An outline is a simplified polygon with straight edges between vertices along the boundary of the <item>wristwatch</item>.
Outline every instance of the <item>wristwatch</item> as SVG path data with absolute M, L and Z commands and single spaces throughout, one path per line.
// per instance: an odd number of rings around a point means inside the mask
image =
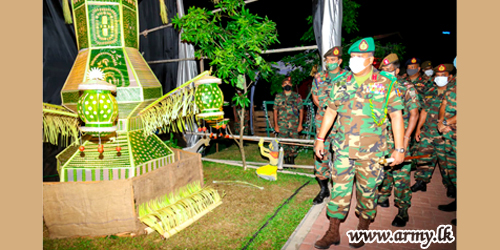
M 403 148 L 395 148 L 395 152 L 396 151 L 400 153 L 404 153 L 405 151 L 405 149 Z
M 449 126 L 447 122 L 447 120 L 443 120 L 442 123 L 443 125 L 448 126 Z

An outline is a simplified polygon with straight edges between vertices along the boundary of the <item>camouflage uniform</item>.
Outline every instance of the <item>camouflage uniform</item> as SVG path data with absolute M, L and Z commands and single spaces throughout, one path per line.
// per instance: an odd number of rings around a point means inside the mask
M 421 76 L 420 76 L 414 80 L 410 80 L 408 76 L 405 81 L 414 86 L 417 91 L 417 100 L 420 105 L 419 106 L 419 112 L 421 111 L 425 93 L 432 85 L 430 87 L 428 83 L 433 84 L 432 81 L 427 81 Z M 414 137 L 412 137 L 410 145 L 410 149 L 409 153 L 414 156 L 418 150 L 418 147 L 421 142 L 417 142 Z
M 328 103 L 329 107 L 337 112 L 337 117 L 333 130 L 335 132 L 332 144 L 335 152 L 334 156 L 332 173 L 333 187 L 331 193 L 331 199 L 327 207 L 327 213 L 331 218 L 344 219 L 348 213 L 352 192 L 353 181 L 356 177 L 357 202 L 356 212 L 361 218 L 369 220 L 375 218 L 377 198 L 376 189 L 383 181 L 383 170 L 378 161 L 390 152 L 386 142 L 388 121 L 387 116 L 384 112 L 384 106 L 387 105 L 387 112 L 390 113 L 403 109 L 402 99 L 395 92 L 392 85 L 395 81 L 389 79 L 387 74 L 374 69 L 372 73 L 361 85 L 356 82 L 351 72 L 342 74 L 333 86 Z M 384 120 L 380 127 L 375 123 L 370 106 L 370 99 L 373 104 L 373 112 L 377 122 Z
M 457 168 L 456 159 L 456 145 L 457 139 L 456 135 L 457 127 L 456 123 L 450 125 L 451 130 L 447 133 L 443 134 L 445 148 L 446 160 L 447 163 L 444 169 L 444 174 L 449 181 L 456 187 L 456 166 Z M 456 83 L 455 86 L 450 89 L 444 94 L 444 98 L 447 102 L 444 116 L 445 120 L 457 115 L 456 106 Z
M 322 71 L 316 74 L 311 88 L 312 94 L 318 97 L 319 105 L 315 118 L 316 133 L 318 132 L 321 126 L 326 107 L 328 103 L 327 102 L 331 88 L 332 81 L 339 75 L 343 73 L 343 70 L 341 70 L 336 74 L 328 75 L 327 71 Z M 321 176 L 328 179 L 331 179 L 331 175 L 330 170 L 329 163 L 331 160 L 331 154 L 330 147 L 333 134 L 330 130 L 325 138 L 324 147 L 328 157 L 326 160 L 318 160 L 315 156 L 315 167 L 314 171 L 316 176 Z
M 237 119 L 239 120 L 239 115 L 242 109 L 242 107 L 234 102 L 233 101 L 232 106 L 236 109 L 236 113 L 238 117 L 235 117 L 235 122 L 233 123 L 234 127 L 234 129 L 233 133 L 239 135 L 242 122 L 241 119 L 240 121 L 236 122 L 236 118 Z M 249 123 L 250 118 L 249 117 L 249 111 L 246 107 L 245 111 L 244 120 L 245 118 L 244 129 L 244 135 L 248 135 Z
M 394 193 L 394 198 L 396 207 L 401 208 L 407 208 L 411 206 L 411 198 L 412 196 L 410 175 L 411 169 L 411 163 L 407 162 L 403 162 L 402 164 L 392 167 L 394 168 L 388 167 L 384 168 L 384 174 L 385 176 L 379 190 L 379 202 L 387 200 L 391 194 L 393 183 L 395 188 Z M 398 96 L 402 97 L 404 106 L 403 117 L 405 128 L 405 132 L 408 127 L 410 116 L 410 111 L 414 109 L 418 109 L 420 105 L 417 99 L 417 94 L 413 84 L 406 82 L 402 84 L 398 82 L 397 89 L 395 90 Z M 388 142 L 389 148 L 394 148 L 394 143 L 392 133 L 392 126 L 388 125 L 388 134 L 389 137 Z M 408 153 L 410 147 L 406 148 Z
M 284 92 L 277 94 L 274 101 L 274 109 L 277 109 L 277 115 L 279 131 L 278 138 L 298 138 L 298 130 L 300 110 L 303 108 L 303 103 L 301 98 L 299 94 L 293 91 L 288 97 Z M 283 144 L 284 156 L 287 157 L 296 157 L 297 153 L 297 146 L 292 146 Z
M 445 146 L 443 137 L 439 132 L 437 128 L 439 109 L 444 93 L 439 93 L 438 89 L 435 85 L 425 93 L 424 100 L 421 108 L 427 112 L 426 120 L 421 130 L 421 140 L 419 144 L 415 155 L 420 155 L 431 154 L 431 158 L 424 158 L 417 160 L 418 166 L 414 176 L 416 180 L 420 180 L 426 183 L 430 182 L 436 163 L 439 163 L 443 177 L 442 183 L 447 187 L 448 187 L 454 184 L 445 177 L 444 169 L 446 169 Z M 455 81 L 451 81 L 446 86 L 446 91 L 454 87 L 456 83 Z

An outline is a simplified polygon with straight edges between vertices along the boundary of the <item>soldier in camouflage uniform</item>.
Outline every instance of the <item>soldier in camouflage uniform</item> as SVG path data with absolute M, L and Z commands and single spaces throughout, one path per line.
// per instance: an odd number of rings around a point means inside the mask
M 303 130 L 302 126 L 303 112 L 303 103 L 299 94 L 295 92 L 292 92 L 292 86 L 291 77 L 286 77 L 281 84 L 285 91 L 277 94 L 274 101 L 274 109 L 273 107 L 275 131 L 278 133 L 278 138 L 298 138 L 298 133 Z M 294 164 L 294 159 L 297 155 L 297 146 L 292 146 L 284 144 L 283 147 L 284 152 L 285 164 Z
M 432 87 L 425 93 L 419 120 L 415 135 L 416 139 L 419 143 L 416 155 L 432 154 L 431 158 L 424 158 L 417 161 L 418 165 L 414 177 L 416 182 L 412 187 L 412 192 L 422 191 L 426 191 L 426 186 L 430 181 L 436 164 L 439 163 L 443 177 L 443 183 L 447 189 L 447 196 L 451 198 L 455 198 L 456 190 L 451 180 L 448 179 L 444 171 L 447 167 L 446 162 L 443 136 L 438 132 L 438 120 L 439 108 L 444 95 L 444 92 L 454 87 L 456 83 L 454 80 L 450 82 L 453 77 L 450 73 L 453 69 L 453 65 L 449 64 L 439 64 L 434 70 L 436 73 L 435 80 L 436 86 Z
M 336 46 L 327 51 L 324 55 L 327 69 L 316 74 L 314 78 L 311 90 L 313 102 L 318 108 L 315 118 L 316 132 L 318 132 L 327 106 L 327 102 L 331 88 L 333 79 L 343 72 L 340 67 L 342 60 L 342 51 L 340 46 Z M 331 159 L 330 145 L 333 134 L 329 131 L 326 137 L 325 144 L 325 149 L 327 153 L 322 159 L 315 157 L 315 167 L 314 172 L 317 180 L 320 186 L 320 192 L 313 200 L 313 206 L 322 203 L 326 197 L 329 197 L 330 191 L 328 187 L 328 183 L 331 178 L 329 163 Z
M 431 79 L 434 73 L 431 61 L 426 61 L 421 64 L 421 70 L 422 72 L 421 77 L 427 82 L 428 82 L 432 83 L 432 79 Z
M 336 245 L 340 243 L 340 236 L 339 229 L 340 223 L 348 214 L 354 180 L 356 178 L 357 203 L 356 212 L 359 216 L 358 229 L 368 230 L 369 225 L 376 215 L 376 191 L 383 179 L 383 168 L 378 162 L 389 153 L 386 140 L 387 136 L 388 115 L 391 116 L 396 148 L 392 153 L 391 157 L 395 159 L 391 166 L 397 165 L 403 162 L 405 155 L 403 145 L 404 123 L 401 111 L 404 107 L 401 99 L 394 90 L 395 80 L 390 75 L 373 68 L 374 53 L 375 45 L 372 37 L 362 39 L 354 43 L 348 51 L 351 57 L 349 65 L 352 71 L 338 76 L 332 88 L 328 102 L 328 106 L 315 142 L 315 154 L 320 157 L 325 154 L 324 145 L 325 137 L 335 120 L 333 129 L 335 133 L 332 146 L 335 153 L 332 168 L 332 176 L 333 186 L 330 201 L 327 206 L 327 212 L 330 222 L 330 227 L 324 236 L 314 244 L 316 248 L 328 249 L 332 244 Z M 363 246 L 365 242 L 361 241 L 357 243 L 349 243 L 351 247 L 357 248 Z
M 389 207 L 389 198 L 391 194 L 393 183 L 394 185 L 394 195 L 395 205 L 399 211 L 392 223 L 393 226 L 400 227 L 404 227 L 409 219 L 408 213 L 408 209 L 411 205 L 411 199 L 412 195 L 410 186 L 411 186 L 410 174 L 411 170 L 411 162 L 405 162 L 392 168 L 388 167 L 384 168 L 384 179 L 382 183 L 379 187 L 378 205 L 385 207 Z M 395 90 L 398 96 L 402 98 L 404 106 L 403 113 L 403 117 L 405 126 L 404 145 L 405 150 L 409 150 L 410 139 L 414 129 L 418 120 L 418 110 L 419 104 L 416 95 L 416 91 L 412 84 L 405 81 L 400 83 L 398 80 Z M 392 53 L 385 57 L 382 61 L 380 68 L 389 75 L 398 75 L 400 66 L 398 58 L 396 54 Z M 389 132 L 388 144 L 390 148 L 394 148 L 391 126 L 388 126 Z
M 456 147 L 457 139 L 456 134 L 457 130 L 456 115 L 457 114 L 456 107 L 456 83 L 455 86 L 445 92 L 443 99 L 440 109 L 438 121 L 438 129 L 443 135 L 445 148 L 446 160 L 447 163 L 443 173 L 446 175 L 448 180 L 452 182 L 454 187 L 456 188 L 456 178 L 457 174 L 456 172 L 457 168 L 456 161 Z M 444 211 L 456 211 L 456 200 L 451 203 L 446 205 L 439 205 L 437 209 Z M 456 219 L 451 222 L 456 226 Z

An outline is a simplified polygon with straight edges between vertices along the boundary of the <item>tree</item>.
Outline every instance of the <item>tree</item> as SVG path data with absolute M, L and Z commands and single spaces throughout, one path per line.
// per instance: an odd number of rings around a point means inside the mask
M 243 0 L 218 0 L 214 5 L 222 11 L 208 11 L 203 8 L 193 7 L 189 8 L 188 14 L 180 18 L 176 16 L 172 21 L 176 29 L 183 29 L 181 40 L 194 43 L 197 48 L 194 55 L 198 58 L 205 57 L 211 60 L 209 64 L 215 67 L 215 75 L 234 87 L 242 90 L 242 95 L 235 95 L 232 99 L 243 108 L 239 114 L 240 121 L 244 121 L 245 107 L 249 106 L 250 101 L 247 95 L 247 91 L 258 74 L 265 79 L 272 73 L 271 65 L 261 57 L 261 53 L 266 50 L 268 46 L 278 41 L 277 37 L 276 24 L 267 18 L 253 14 L 246 8 Z M 246 171 L 246 162 L 242 136 L 245 127 L 241 125 L 239 141 L 235 139 L 242 155 L 243 165 Z M 251 83 L 246 83 L 248 78 Z

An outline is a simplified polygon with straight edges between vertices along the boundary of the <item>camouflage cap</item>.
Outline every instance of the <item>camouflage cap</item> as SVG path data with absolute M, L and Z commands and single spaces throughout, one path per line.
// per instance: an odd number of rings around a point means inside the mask
M 380 69 L 384 66 L 388 65 L 394 62 L 399 60 L 398 56 L 396 55 L 398 54 L 392 53 L 388 55 L 382 60 L 382 61 L 379 67 L 379 69 Z
M 342 47 L 340 46 L 336 46 L 334 47 L 333 47 L 326 52 L 323 57 L 325 58 L 329 56 L 342 57 Z
M 421 62 L 419 58 L 413 57 L 409 59 L 408 59 L 405 64 L 407 66 L 412 64 L 416 64 L 420 65 Z
M 420 67 L 423 69 L 430 66 L 431 68 L 432 66 L 432 65 L 431 61 L 426 61 L 422 63 Z
M 439 72 L 446 72 L 450 73 L 454 68 L 455 67 L 451 64 L 441 64 L 437 66 L 433 69 L 436 73 Z
M 372 37 L 368 37 L 359 40 L 352 44 L 348 51 L 348 54 L 351 54 L 353 52 L 357 53 L 374 52 L 375 50 L 375 46 L 374 41 Z

